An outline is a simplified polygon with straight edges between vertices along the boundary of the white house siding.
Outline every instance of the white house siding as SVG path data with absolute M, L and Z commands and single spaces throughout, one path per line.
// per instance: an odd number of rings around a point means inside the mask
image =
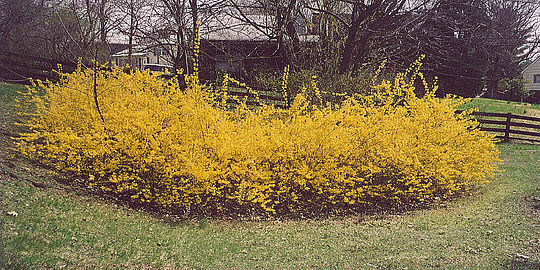
M 132 54 L 132 64 L 134 68 L 140 68 L 146 64 L 151 64 L 172 65 L 173 62 L 171 58 L 165 53 L 163 49 L 158 48 L 144 49 L 136 48 Z M 111 56 L 111 64 L 121 67 L 124 67 L 128 62 L 129 57 L 129 53 L 128 49 L 126 49 Z
M 111 64 L 119 67 L 123 67 L 127 65 L 129 61 L 129 54 L 127 50 L 125 50 L 111 56 Z M 150 62 L 150 56 L 148 53 L 134 52 L 136 53 L 132 53 L 132 67 L 137 68 L 143 67 L 141 66 Z
M 153 64 L 170 65 L 172 66 L 174 61 L 172 59 L 166 52 L 164 49 L 158 47 L 156 48 L 148 49 L 147 52 L 148 60 L 147 64 Z M 176 52 L 175 47 L 172 47 L 171 51 Z
M 534 91 L 540 91 L 540 81 L 536 83 L 534 83 L 534 75 L 538 75 L 540 78 L 540 58 L 539 58 L 534 61 L 526 68 L 524 69 L 523 73 L 523 77 L 527 82 L 526 81 L 526 86 L 529 90 Z

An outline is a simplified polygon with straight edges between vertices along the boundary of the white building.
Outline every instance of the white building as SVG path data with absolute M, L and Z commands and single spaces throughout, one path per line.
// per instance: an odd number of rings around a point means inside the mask
M 530 65 L 525 68 L 522 73 L 523 77 L 526 81 L 525 87 L 526 86 L 530 91 L 540 91 L 540 58 L 535 59 Z
M 132 54 L 132 59 L 131 68 L 140 68 L 147 64 L 158 64 L 172 66 L 172 61 L 170 57 L 164 53 L 163 49 L 159 48 L 146 49 L 134 48 Z M 115 65 L 119 67 L 125 67 L 129 62 L 129 49 L 125 49 L 111 56 L 111 64 Z

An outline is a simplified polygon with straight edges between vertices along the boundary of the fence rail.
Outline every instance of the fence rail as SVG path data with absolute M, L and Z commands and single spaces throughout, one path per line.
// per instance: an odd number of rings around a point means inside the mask
M 76 63 L 57 59 L 51 59 L 40 57 L 25 55 L 3 50 L 0 47 L 0 79 L 3 80 L 17 82 L 29 82 L 28 78 L 38 79 L 43 80 L 47 79 L 54 80 L 58 80 L 58 75 L 52 71 L 58 69 L 58 64 L 62 65 L 64 71 L 70 72 L 76 68 Z
M 526 116 L 509 113 L 475 112 L 471 115 L 475 116 L 480 125 L 481 130 L 497 134 L 496 137 L 501 139 L 505 142 L 511 140 L 520 140 L 538 143 L 540 143 L 540 118 L 536 117 Z M 458 114 L 463 111 L 457 111 Z M 516 120 L 520 120 L 522 122 L 517 122 Z M 522 135 L 520 136 L 514 136 L 516 135 Z
M 237 104 L 238 102 L 230 97 L 245 98 L 247 97 L 246 104 L 252 106 L 257 106 L 261 104 L 271 104 L 276 107 L 283 108 L 288 108 L 288 105 L 282 93 L 274 90 L 254 90 L 257 94 L 251 92 L 247 92 L 247 90 L 236 88 L 227 90 L 227 94 L 230 96 L 226 103 L 233 104 Z
M 507 141 L 512 139 L 540 143 L 540 118 L 509 113 L 475 112 L 471 114 L 477 118 L 481 130 L 495 133 L 497 138 Z M 71 62 L 43 58 L 23 55 L 5 51 L 0 49 L 0 79 L 15 80 L 25 80 L 29 77 L 40 79 L 49 79 L 56 76 L 51 70 L 56 68 L 57 64 L 61 64 L 69 70 L 75 69 L 76 65 Z M 274 90 L 258 91 L 257 96 L 241 89 L 229 89 L 228 94 L 240 98 L 246 98 L 247 105 L 256 106 L 261 103 L 274 105 L 281 108 L 288 108 L 287 100 L 282 93 Z M 237 103 L 236 100 L 229 98 L 226 103 L 233 104 Z M 459 113 L 463 111 L 455 111 Z

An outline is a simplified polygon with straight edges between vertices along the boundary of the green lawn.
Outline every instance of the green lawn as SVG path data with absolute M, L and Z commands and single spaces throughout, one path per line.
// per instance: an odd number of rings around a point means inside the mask
M 473 98 L 467 103 L 460 106 L 460 109 L 478 108 L 480 111 L 485 112 L 508 113 L 523 115 L 527 115 L 531 116 L 540 117 L 540 104 L 534 104 L 522 102 L 517 102 L 496 100 L 483 98 Z
M 9 84 L 2 82 L 0 82 L 0 129 L 5 130 L 9 130 L 12 122 L 16 114 L 13 104 L 14 104 L 13 100 L 18 96 L 17 91 L 25 91 L 25 86 L 21 85 Z
M 460 109 L 479 108 L 477 109 L 481 112 L 510 113 L 520 115 L 531 116 L 540 119 L 540 104 L 535 104 L 520 102 L 516 102 L 496 100 L 481 98 L 474 98 L 469 102 L 460 106 Z M 477 116 L 477 119 L 502 121 L 506 121 L 506 117 Z M 514 126 L 510 129 L 539 133 L 540 130 L 535 128 L 527 128 Z M 539 125 L 539 121 L 522 120 L 513 118 L 511 122 L 515 122 L 528 124 Z M 494 128 L 505 129 L 505 125 L 491 124 L 481 124 L 481 127 L 488 128 Z M 539 140 L 540 138 L 532 136 L 512 134 L 511 138 L 521 138 Z M 494 135 L 505 135 L 501 131 Z M 523 142 L 523 139 L 518 141 Z
M 6 151 L 11 142 L 6 134 L 14 134 L 9 125 L 1 125 L 0 137 L 0 269 L 55 268 L 142 269 L 172 268 L 191 269 L 251 269 L 255 268 L 290 269 L 336 268 L 341 269 L 461 269 L 465 268 L 486 269 L 540 269 L 540 145 L 500 144 L 505 171 L 491 182 L 467 196 L 439 206 L 402 213 L 382 213 L 377 215 L 339 217 L 316 220 L 233 221 L 229 220 L 184 220 L 132 209 L 112 200 L 93 195 L 84 190 L 58 183 L 50 172 L 36 167 Z M 12 90 L 6 91 L 4 85 L 0 85 L 3 118 L 12 121 Z

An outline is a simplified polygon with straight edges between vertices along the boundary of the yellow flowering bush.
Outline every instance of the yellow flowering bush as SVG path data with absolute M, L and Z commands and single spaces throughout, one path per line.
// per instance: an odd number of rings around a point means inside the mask
M 405 204 L 445 197 L 468 189 L 492 176 L 497 169 L 498 154 L 492 137 L 477 129 L 477 123 L 465 114 L 455 115 L 455 110 L 462 100 L 449 97 L 441 99 L 434 97 L 435 87 L 426 87 L 427 93 L 421 98 L 414 94 L 418 63 L 405 73 L 397 75 L 393 81 L 375 79 L 369 96 L 347 97 L 340 105 L 326 105 L 316 100 L 319 95 L 315 82 L 294 99 L 289 110 L 267 106 L 249 110 L 245 105 L 227 108 L 220 93 L 213 93 L 193 76 L 187 76 L 187 88 L 182 92 L 175 77 L 168 81 L 146 71 L 122 72 L 119 68 L 108 71 L 80 68 L 70 74 L 63 74 L 59 83 L 40 83 L 26 93 L 21 105 L 33 106 L 33 111 L 25 125 L 28 129 L 18 140 L 18 150 L 24 155 L 52 166 L 61 171 L 82 175 L 88 184 L 121 197 L 191 213 L 232 213 L 285 214 L 365 207 L 371 204 Z

